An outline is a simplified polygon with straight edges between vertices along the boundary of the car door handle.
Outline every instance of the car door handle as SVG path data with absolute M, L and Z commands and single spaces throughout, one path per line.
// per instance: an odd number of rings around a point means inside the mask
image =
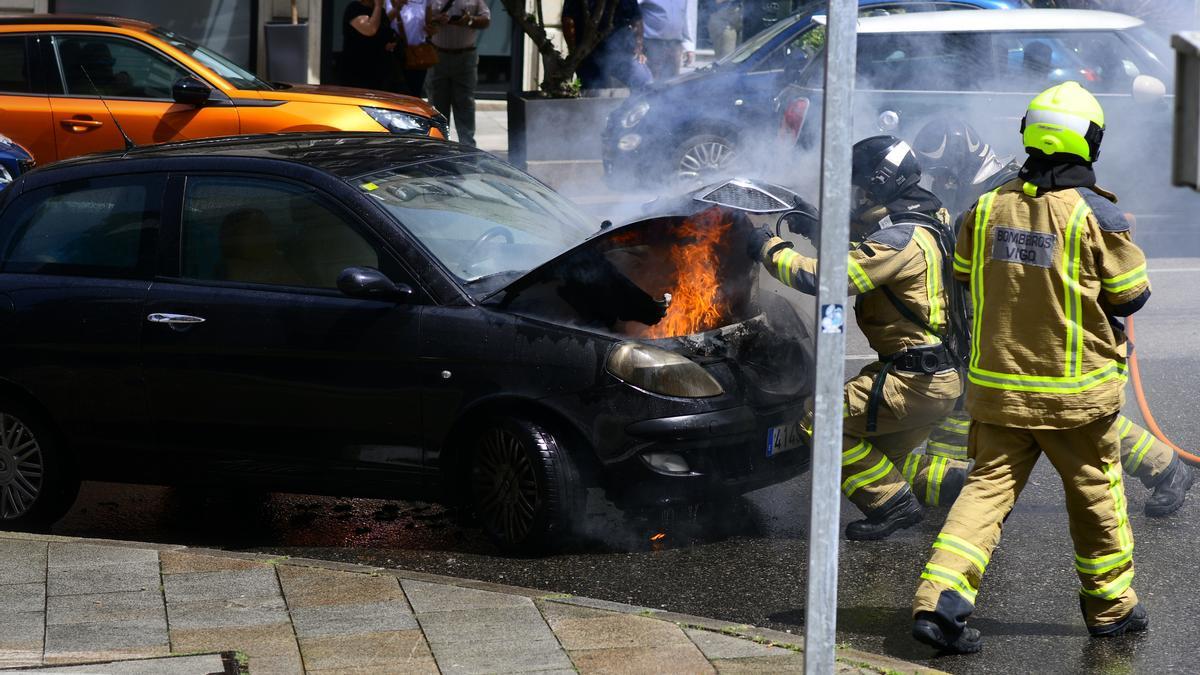
M 146 318 L 149 322 L 169 325 L 173 327 L 184 327 L 205 322 L 204 318 L 189 315 L 166 313 L 152 313 Z
M 101 127 L 104 123 L 98 120 L 74 118 L 64 119 L 60 121 L 61 125 L 71 131 L 82 132 Z

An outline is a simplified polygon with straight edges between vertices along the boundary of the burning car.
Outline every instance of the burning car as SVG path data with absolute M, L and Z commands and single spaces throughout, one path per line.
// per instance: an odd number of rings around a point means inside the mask
M 767 186 L 732 182 L 656 210 L 650 218 L 603 229 L 550 189 L 484 152 L 442 141 L 368 134 L 320 134 L 213 139 L 68 160 L 22 177 L 0 195 L 0 295 L 6 304 L 0 381 L 0 529 L 45 525 L 69 508 L 80 478 L 163 483 L 235 483 L 327 494 L 436 499 L 468 504 L 494 539 L 507 549 L 530 549 L 554 542 L 582 518 L 587 487 L 600 486 L 622 507 L 691 503 L 742 493 L 795 476 L 808 462 L 801 403 L 810 388 L 811 350 L 806 323 L 791 305 L 758 289 L 758 271 L 744 251 L 753 213 L 787 210 L 795 196 Z

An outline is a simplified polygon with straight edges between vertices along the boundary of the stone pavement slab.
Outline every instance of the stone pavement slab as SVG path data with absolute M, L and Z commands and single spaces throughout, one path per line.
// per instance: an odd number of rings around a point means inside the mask
M 0 668 L 50 667 L 37 672 L 103 672 L 116 674 L 226 672 L 235 651 L 252 673 L 424 673 L 452 675 L 480 673 L 640 673 L 791 672 L 804 667 L 794 636 L 657 610 L 433 575 L 333 563 L 157 545 L 0 533 Z M 930 672 L 887 658 L 847 651 L 838 673 Z

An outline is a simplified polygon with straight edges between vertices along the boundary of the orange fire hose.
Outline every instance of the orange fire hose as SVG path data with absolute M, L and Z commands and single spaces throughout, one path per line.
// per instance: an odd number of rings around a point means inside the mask
M 1155 421 L 1146 399 L 1141 381 L 1137 350 L 1130 357 L 1130 372 L 1136 399 L 1142 416 L 1148 430 L 1157 438 L 1170 447 L 1183 459 L 1194 465 L 1200 465 L 1200 456 L 1184 450 L 1167 438 Z M 1131 343 L 1135 340 L 1133 317 L 1127 317 L 1125 327 L 1128 338 Z

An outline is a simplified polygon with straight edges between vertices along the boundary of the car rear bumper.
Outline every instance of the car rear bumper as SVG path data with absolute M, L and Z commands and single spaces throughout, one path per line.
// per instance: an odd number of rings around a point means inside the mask
M 699 503 L 716 498 L 738 495 L 787 480 L 807 469 L 811 456 L 810 447 L 804 446 L 770 457 L 767 453 L 769 428 L 798 421 L 804 414 L 799 403 L 759 411 L 746 406 L 717 411 L 641 421 L 628 425 L 625 430 L 633 448 L 624 458 L 605 466 L 609 495 L 623 507 L 654 506 Z M 644 458 L 648 452 L 671 452 L 684 458 L 690 470 L 686 473 L 669 473 L 655 469 Z

